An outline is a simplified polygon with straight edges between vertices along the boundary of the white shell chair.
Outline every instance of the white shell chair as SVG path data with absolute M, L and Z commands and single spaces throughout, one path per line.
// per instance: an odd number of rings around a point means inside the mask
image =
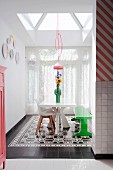
M 66 114 L 74 114 L 73 107 L 66 107 L 63 109 L 63 113 Z
M 36 131 L 36 135 L 38 135 L 38 131 L 40 128 L 41 124 L 43 120 L 43 118 L 49 118 L 50 122 L 49 120 L 49 125 L 51 126 L 53 134 L 55 133 L 55 124 L 53 120 L 53 116 L 55 112 L 56 111 L 52 109 L 54 108 L 48 107 L 39 107 L 39 103 L 37 102 L 38 109 L 38 113 L 40 116 L 37 126 Z

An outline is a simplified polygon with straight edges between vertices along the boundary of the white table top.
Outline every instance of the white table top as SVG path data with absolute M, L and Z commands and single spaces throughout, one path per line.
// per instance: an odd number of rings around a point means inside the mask
M 44 101 L 39 104 L 40 107 L 44 107 L 43 106 L 47 107 L 51 106 L 52 107 L 71 107 L 76 106 L 76 103 L 75 103 L 68 101 L 62 99 L 60 103 L 56 103 L 56 101 L 52 100 L 54 101 Z

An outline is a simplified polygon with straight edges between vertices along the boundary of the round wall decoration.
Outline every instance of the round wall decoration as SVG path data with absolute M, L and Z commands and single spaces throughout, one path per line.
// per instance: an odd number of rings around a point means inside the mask
M 9 52 L 9 55 L 12 60 L 14 57 L 14 52 L 12 48 Z
M 13 40 L 13 48 L 16 48 L 16 42 L 17 41 Z
M 10 38 L 7 38 L 6 41 L 8 45 L 9 45 L 11 41 L 10 42 Z
M 6 43 L 4 43 L 2 47 L 2 53 L 4 58 L 7 58 L 8 56 L 8 47 Z
M 19 62 L 19 52 L 16 52 L 15 56 L 15 60 L 18 65 Z

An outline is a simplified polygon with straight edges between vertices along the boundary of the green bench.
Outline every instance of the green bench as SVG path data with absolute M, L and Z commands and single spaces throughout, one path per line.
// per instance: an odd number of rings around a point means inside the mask
M 92 119 L 92 115 L 88 112 L 86 108 L 82 106 L 79 106 L 74 108 L 75 117 L 70 120 L 74 121 L 79 120 L 81 125 L 80 132 L 73 134 L 76 136 L 80 136 L 78 137 L 83 136 L 87 136 L 92 137 L 92 133 L 90 132 L 88 132 L 87 127 L 87 121 L 88 119 Z

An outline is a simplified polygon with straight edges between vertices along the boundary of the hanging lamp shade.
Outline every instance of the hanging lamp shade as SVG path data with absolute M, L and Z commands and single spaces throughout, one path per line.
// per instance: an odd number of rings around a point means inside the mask
M 60 63 L 56 63 L 58 64 L 55 64 L 54 69 L 57 70 L 62 70 L 63 68 L 63 67 Z

